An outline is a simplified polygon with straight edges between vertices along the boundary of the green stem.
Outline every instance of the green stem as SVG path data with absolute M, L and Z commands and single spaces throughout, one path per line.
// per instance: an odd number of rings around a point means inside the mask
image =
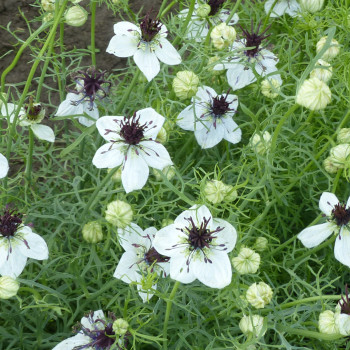
M 182 39 L 187 30 L 188 25 L 191 19 L 194 9 L 196 1 L 197 0 L 191 0 L 191 2 L 187 16 L 183 25 L 184 30 L 181 36 L 177 36 L 174 41 L 173 44 L 173 46 L 176 46 Z
M 163 11 L 164 7 L 165 7 L 168 0 L 163 0 L 159 9 L 158 14 L 158 19 L 162 18 L 161 17 L 161 15 Z
M 97 2 L 94 0 L 92 0 L 91 3 L 91 55 L 92 65 L 96 67 L 96 61 L 95 42 L 95 30 L 96 12 Z
M 174 5 L 178 3 L 178 1 L 177 0 L 173 0 L 162 12 L 159 11 L 160 14 L 159 17 L 160 18 L 164 17 L 171 9 Z
M 117 112 L 122 112 L 122 110 L 121 109 L 125 102 L 127 98 L 129 98 L 131 92 L 135 85 L 138 80 L 140 74 L 140 70 L 137 70 L 137 71 L 134 75 L 133 79 L 130 84 L 128 88 L 124 94 L 116 109 Z
M 230 13 L 230 14 L 226 21 L 226 24 L 228 24 L 236 12 L 236 11 L 238 8 L 242 0 L 237 0 L 235 4 L 235 5 Z
M 32 162 L 33 158 L 34 140 L 34 134 L 30 126 L 29 129 L 29 147 L 27 157 L 26 167 L 25 171 L 25 175 L 28 185 L 30 185 L 31 181 Z
M 168 346 L 167 332 L 168 328 L 168 323 L 172 306 L 175 295 L 177 290 L 180 285 L 180 281 L 176 281 L 174 285 L 173 289 L 170 295 L 168 300 L 166 301 L 167 305 L 166 307 L 166 311 L 163 328 L 163 335 L 164 341 L 163 346 L 163 350 L 167 350 Z
M 321 340 L 326 340 L 331 341 L 339 339 L 344 338 L 344 336 L 339 334 L 326 334 L 313 331 L 310 331 L 301 329 L 297 329 L 292 327 L 280 325 L 277 325 L 276 329 L 281 332 L 285 332 L 285 333 L 298 335 L 307 337 L 308 338 L 315 338 Z
M 65 96 L 64 92 L 65 86 L 65 74 L 66 68 L 64 52 L 65 52 L 64 43 L 64 23 L 60 23 L 60 52 L 62 56 L 61 66 L 60 68 L 60 72 L 62 75 L 62 79 L 58 74 L 58 78 L 60 90 L 59 92 L 60 94 L 60 99 L 61 101 L 64 100 L 64 96 Z
M 279 0 L 275 0 L 270 9 L 268 13 L 265 18 L 265 20 L 263 24 L 262 30 L 263 32 L 266 27 L 269 20 L 271 14 L 275 6 Z

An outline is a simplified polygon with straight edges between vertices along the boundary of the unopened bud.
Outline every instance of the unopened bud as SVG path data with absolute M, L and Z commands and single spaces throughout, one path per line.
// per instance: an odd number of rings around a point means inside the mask
M 266 332 L 266 328 L 264 325 L 264 319 L 262 316 L 258 315 L 252 315 L 250 316 L 243 316 L 239 323 L 239 328 L 241 329 L 242 333 L 248 336 L 252 335 L 258 338 L 262 337 L 265 333 Z
M 0 278 L 0 299 L 8 299 L 16 295 L 19 288 L 19 284 L 16 280 L 9 276 L 3 276 L 1 277 Z
M 261 252 L 267 249 L 268 244 L 268 240 L 264 237 L 258 237 L 256 240 L 254 245 L 253 248 L 258 251 Z
M 196 13 L 198 17 L 202 18 L 206 18 L 209 14 L 211 11 L 211 6 L 208 4 L 201 4 L 197 9 Z
M 246 298 L 249 303 L 253 306 L 258 309 L 264 308 L 267 304 L 269 304 L 272 298 L 273 294 L 273 292 L 270 286 L 263 282 L 258 282 L 260 283 L 253 283 L 248 289 L 246 293 Z
M 189 99 L 190 98 L 194 96 L 197 92 L 199 83 L 199 79 L 197 75 L 194 73 L 190 71 L 181 71 L 176 74 L 176 75 L 172 83 L 173 89 L 177 97 L 181 100 Z
M 218 49 L 221 49 L 229 47 L 234 41 L 236 38 L 236 33 L 235 29 L 231 26 L 226 25 L 224 22 L 214 27 L 210 34 L 214 47 Z
M 330 61 L 338 55 L 340 51 L 340 46 L 337 40 L 333 39 L 332 38 L 330 46 L 325 52 L 321 58 L 326 61 Z M 316 46 L 316 50 L 317 54 L 321 51 L 325 44 L 327 39 L 327 36 L 323 36 L 317 43 Z
M 44 11 L 50 12 L 55 10 L 55 0 L 41 0 L 41 5 Z
M 282 84 L 280 80 L 273 78 L 265 78 L 261 83 L 261 93 L 265 96 L 272 99 L 277 97 L 278 96 L 281 89 L 281 86 Z
M 237 257 L 232 258 L 232 263 L 235 269 L 241 274 L 245 274 L 256 273 L 259 267 L 260 263 L 260 255 L 250 248 L 244 247 L 240 249 L 240 250 Z
M 157 141 L 163 144 L 167 142 L 167 133 L 165 128 L 163 126 L 158 133 L 156 140 Z
M 324 0 L 299 0 L 300 6 L 303 11 L 308 11 L 306 12 L 314 13 L 321 10 L 324 4 Z
M 167 166 L 161 170 L 158 170 L 153 168 L 152 171 L 157 180 L 158 181 L 162 181 L 163 178 L 159 172 L 160 171 L 164 174 L 169 181 L 174 177 L 176 173 L 175 174 L 174 166 Z
M 127 321 L 121 318 L 119 318 L 113 322 L 112 328 L 116 336 L 121 336 L 125 335 L 128 329 L 129 325 Z
M 350 144 L 340 144 L 336 146 L 332 148 L 331 148 L 329 157 L 332 162 L 335 166 L 339 168 L 343 168 L 347 165 L 349 164 L 350 158 L 349 159 L 350 153 Z
M 321 59 L 319 59 L 316 64 L 314 69 L 311 71 L 310 76 L 311 78 L 315 77 L 322 81 L 326 83 L 328 83 L 332 76 L 332 69 L 331 65 L 327 62 Z
M 338 133 L 337 137 L 337 141 L 340 143 L 350 143 L 350 128 L 341 128 Z
M 264 131 L 262 135 L 262 137 L 260 134 L 256 133 L 251 137 L 250 141 L 250 145 L 254 150 L 256 152 L 261 155 L 263 155 L 270 149 L 271 145 L 271 135 L 268 131 Z
M 107 209 L 105 212 L 105 220 L 118 228 L 124 228 L 130 224 L 132 220 L 133 216 L 133 212 L 131 206 L 127 203 L 123 201 L 119 200 L 115 200 L 107 205 Z
M 326 334 L 339 334 L 339 330 L 337 324 L 336 326 L 335 313 L 329 310 L 325 311 L 320 313 L 319 318 L 318 327 L 320 332 Z
M 337 173 L 340 168 L 340 167 L 335 165 L 333 159 L 331 157 L 327 157 L 323 162 L 323 165 L 327 173 L 333 174 Z
M 84 238 L 86 242 L 94 244 L 99 242 L 103 240 L 103 236 L 102 227 L 99 222 L 95 221 L 91 221 L 84 225 L 83 229 L 82 230 L 83 238 Z
M 84 25 L 87 20 L 88 16 L 88 14 L 86 10 L 85 10 L 81 7 L 77 5 L 70 8 L 69 8 L 65 15 L 65 23 L 71 26 L 78 27 Z

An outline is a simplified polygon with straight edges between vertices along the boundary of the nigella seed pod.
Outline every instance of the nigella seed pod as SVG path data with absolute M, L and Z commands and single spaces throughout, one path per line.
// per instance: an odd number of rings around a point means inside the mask
M 172 84 L 174 92 L 179 99 L 182 100 L 188 99 L 194 96 L 197 92 L 199 83 L 199 79 L 197 75 L 191 71 L 179 71 L 174 79 Z
M 106 221 L 119 228 L 124 228 L 130 224 L 132 220 L 133 216 L 133 212 L 131 206 L 127 203 L 123 201 L 119 200 L 115 200 L 107 205 L 107 209 L 105 212 L 105 217 Z
M 246 335 L 246 336 L 250 336 L 252 335 L 258 338 L 262 337 L 266 332 L 266 328 L 264 325 L 264 319 L 262 316 L 258 315 L 246 315 L 240 320 L 239 325 L 240 330 L 241 329 L 242 333 Z
M 337 141 L 340 143 L 350 143 L 350 128 L 341 128 L 338 133 L 337 137 Z
M 88 16 L 88 14 L 86 10 L 81 7 L 77 5 L 70 8 L 68 10 L 65 15 L 65 23 L 71 26 L 78 27 L 84 25 L 87 20 Z
M 3 276 L 1 277 L 0 278 L 0 299 L 8 299 L 16 295 L 19 288 L 19 283 L 13 278 L 9 276 Z
M 315 77 L 324 82 L 327 83 L 329 82 L 332 76 L 332 70 L 333 70 L 330 64 L 327 62 L 321 59 L 319 59 L 316 64 L 314 69 L 311 71 L 310 76 L 311 78 Z
M 236 37 L 236 33 L 235 29 L 231 26 L 226 25 L 226 23 L 221 23 L 213 28 L 210 35 L 212 40 L 212 42 L 215 48 L 220 49 L 226 48 L 228 47 L 235 41 Z
M 339 334 L 339 331 L 338 327 L 336 323 L 335 316 L 334 312 L 330 311 L 331 310 L 327 310 L 325 311 L 320 313 L 319 317 L 318 326 L 320 332 L 326 334 Z
M 268 304 L 270 303 L 273 295 L 273 292 L 270 286 L 263 282 L 258 282 L 260 283 L 253 283 L 248 289 L 246 293 L 246 298 L 249 303 L 254 307 L 258 309 L 262 309 L 263 308 Z
M 300 6 L 303 11 L 308 11 L 306 12 L 314 13 L 321 10 L 322 9 L 324 4 L 324 0 L 299 0 Z
M 100 223 L 96 221 L 91 221 L 84 225 L 83 229 L 82 230 L 83 238 L 84 238 L 86 242 L 94 244 L 99 242 L 103 240 L 103 236 L 102 227 Z
M 256 273 L 259 268 L 260 262 L 260 255 L 250 248 L 244 247 L 242 248 L 241 248 L 237 257 L 232 258 L 232 263 L 237 272 L 241 274 L 247 274 Z
M 326 50 L 321 58 L 326 61 L 330 61 L 338 55 L 340 51 L 340 46 L 337 40 L 333 39 L 331 41 L 330 47 Z M 316 46 L 316 50 L 317 54 L 321 51 L 324 46 L 326 42 L 328 37 L 327 36 L 323 36 L 317 43 Z

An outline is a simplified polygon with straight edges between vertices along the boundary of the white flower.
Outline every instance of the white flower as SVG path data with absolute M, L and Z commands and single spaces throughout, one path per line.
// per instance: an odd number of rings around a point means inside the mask
M 45 125 L 39 124 L 43 119 L 45 115 L 45 111 L 40 103 L 30 103 L 20 110 L 18 120 L 19 125 L 24 126 L 29 126 L 33 132 L 35 136 L 42 140 L 50 142 L 55 142 L 55 136 L 53 131 L 50 127 Z M 14 120 L 16 110 L 18 107 L 14 104 L 10 103 L 6 103 L 1 105 L 1 115 L 8 118 L 8 119 L 11 124 Z
M 350 196 L 346 204 L 341 204 L 337 198 L 333 193 L 323 192 L 319 201 L 319 208 L 327 218 L 327 222 L 325 223 L 311 226 L 305 229 L 298 234 L 298 237 L 306 248 L 312 248 L 317 246 L 334 233 L 337 237 L 335 243 L 334 251 L 335 257 L 338 261 L 347 266 L 350 267 L 350 224 L 349 226 L 350 218 Z
M 181 214 L 175 219 L 174 223 L 164 228 L 157 232 L 153 245 L 159 253 L 170 257 L 170 277 L 182 283 L 190 283 L 197 279 L 204 284 L 212 288 L 223 288 L 230 284 L 232 276 L 231 264 L 227 254 L 234 248 L 237 237 L 236 229 L 230 224 L 224 220 L 217 218 L 213 218 L 210 212 L 206 206 L 194 206 Z
M 0 178 L 2 178 L 6 177 L 9 169 L 9 165 L 7 160 L 5 156 L 0 153 Z
M 231 47 L 231 55 L 221 63 L 214 66 L 214 70 L 218 70 L 227 69 L 227 79 L 229 84 L 233 90 L 240 89 L 256 81 L 257 79 L 252 68 L 253 66 L 256 72 L 261 76 L 269 75 L 269 79 L 277 79 L 282 83 L 281 78 L 277 75 L 270 75 L 277 70 L 276 65 L 278 62 L 278 58 L 273 53 L 266 49 L 260 48 L 261 43 L 267 36 L 265 34 L 266 30 L 259 34 L 259 26 L 256 33 L 254 32 L 250 33 L 246 30 L 243 29 L 243 36 L 246 38 L 239 41 L 234 42 Z
M 274 7 L 272 11 L 270 16 L 273 17 L 277 17 L 281 16 L 285 13 L 289 14 L 290 16 L 295 17 L 300 9 L 300 7 L 297 1 L 298 0 L 279 0 Z M 265 6 L 265 11 L 267 14 L 270 10 L 275 0 L 267 0 L 265 3 L 264 8 Z
M 236 112 L 238 104 L 238 96 L 226 94 L 224 95 L 219 95 L 210 87 L 205 86 L 198 89 L 196 96 L 192 98 L 192 104 L 184 109 L 179 115 L 177 119 L 177 125 L 185 130 L 194 131 L 195 136 L 198 143 L 202 148 L 211 148 L 218 144 L 223 138 L 234 144 L 240 142 L 242 133 L 241 130 L 232 118 Z
M 7 276 L 14 278 L 18 277 L 24 269 L 28 258 L 39 260 L 43 260 L 48 259 L 48 248 L 44 239 L 32 231 L 30 227 L 23 225 L 20 216 L 13 211 L 6 209 L 0 219 L 0 275 Z
M 131 223 L 129 226 L 122 230 L 118 228 L 119 241 L 125 251 L 121 258 L 113 276 L 116 278 L 120 279 L 126 283 L 137 282 L 137 286 L 140 296 L 144 302 L 148 301 L 153 295 L 152 289 L 156 289 L 157 284 L 153 282 L 156 276 L 147 276 L 149 272 L 150 272 L 158 276 L 166 277 L 169 273 L 169 257 L 159 254 L 152 244 L 157 230 L 153 226 L 143 231 L 138 225 Z
M 136 64 L 150 82 L 160 71 L 160 67 L 159 60 L 168 65 L 176 65 L 181 63 L 181 57 L 172 45 L 166 38 L 168 32 L 166 27 L 158 20 L 151 20 L 147 14 L 138 27 L 132 23 L 125 21 L 120 22 L 114 25 L 114 35 L 110 41 L 106 51 L 118 57 L 128 57 L 133 56 L 134 60 Z
M 209 33 L 209 25 L 207 21 L 210 21 L 211 25 L 214 26 L 218 25 L 221 23 L 225 23 L 229 17 L 231 13 L 231 11 L 227 9 L 221 9 L 223 2 L 220 3 L 214 0 L 208 0 L 207 3 L 210 7 L 210 11 L 203 11 L 203 7 L 196 3 L 194 9 L 191 19 L 188 25 L 186 34 L 185 35 L 187 39 L 192 39 L 198 42 L 202 41 Z M 180 12 L 178 16 L 183 20 L 187 17 L 189 9 L 185 9 Z M 239 18 L 237 14 L 234 14 L 228 24 L 228 25 L 232 25 L 238 22 Z M 203 18 L 202 15 L 208 13 L 209 18 Z
M 76 327 L 77 333 L 76 335 L 65 340 L 56 345 L 52 350 L 66 350 L 89 349 L 103 349 L 112 348 L 118 350 L 125 349 L 124 344 L 124 337 L 117 336 L 113 328 L 113 323 L 116 317 L 111 313 L 111 319 L 106 318 L 102 310 L 97 310 L 89 313 L 89 314 L 82 318 L 80 324 Z
M 108 143 L 98 149 L 93 159 L 93 164 L 98 168 L 113 168 L 122 164 L 122 183 L 126 193 L 142 188 L 145 184 L 148 178 L 149 172 L 149 166 L 161 170 L 165 167 L 173 164 L 167 151 L 163 145 L 156 141 L 156 137 L 164 122 L 164 118 L 152 108 L 146 108 L 137 112 L 129 119 L 122 116 L 107 116 L 101 118 L 95 123 L 101 135 Z

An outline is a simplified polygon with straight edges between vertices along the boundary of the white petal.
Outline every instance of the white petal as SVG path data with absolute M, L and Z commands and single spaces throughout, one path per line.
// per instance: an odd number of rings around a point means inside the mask
M 193 259 L 190 263 L 190 269 L 193 269 L 193 272 L 197 279 L 204 284 L 212 288 L 223 288 L 230 284 L 232 276 L 232 271 L 230 261 L 227 254 L 223 252 L 215 250 L 211 250 L 208 256 L 211 262 L 205 262 L 198 259 Z
M 80 115 L 83 114 L 83 108 L 82 104 L 75 105 L 71 103 L 73 102 L 71 101 L 76 101 L 82 98 L 77 94 L 72 93 L 68 93 L 65 100 L 60 104 L 57 111 L 55 115 L 59 116 Z
M 139 122 L 141 125 L 146 124 L 146 127 L 144 133 L 144 138 L 150 138 L 155 140 L 158 134 L 162 127 L 165 120 L 165 118 L 154 110 L 154 109 L 149 107 L 138 111 L 136 113 L 136 118 L 139 118 Z
M 196 225 L 200 226 L 203 221 L 203 217 L 204 218 L 209 221 L 210 226 L 212 223 L 212 216 L 209 210 L 206 206 L 202 205 L 203 206 L 194 205 L 194 206 L 180 214 L 175 220 L 174 223 L 178 228 L 183 228 L 189 226 L 189 222 L 185 219 L 192 217 L 193 220 Z
M 134 60 L 139 69 L 141 70 L 146 77 L 148 81 L 150 81 L 159 73 L 160 69 L 160 65 L 157 57 L 154 53 L 149 50 L 151 49 L 147 47 L 145 50 L 139 49 L 138 49 L 134 55 Z
M 171 65 L 176 65 L 181 63 L 181 57 L 177 51 L 170 42 L 166 39 L 161 39 L 159 42 L 159 46 L 155 49 L 155 53 L 159 60 L 166 64 Z
M 195 114 L 194 105 L 191 105 L 187 107 L 181 112 L 180 113 L 177 118 L 176 123 L 179 127 L 185 130 L 194 131 L 195 119 Z
M 310 226 L 301 231 L 298 235 L 298 239 L 300 239 L 303 245 L 308 248 L 312 248 L 319 245 L 321 243 L 325 240 L 333 233 L 336 228 L 332 223 L 327 222 L 322 224 Z
M 18 246 L 18 245 L 12 247 L 12 254 L 11 252 L 8 256 L 8 250 L 4 251 L 3 247 L 0 251 L 1 254 L 6 253 L 2 256 L 4 256 L 6 260 L 5 261 L 0 267 L 0 275 L 5 276 L 9 276 L 13 278 L 17 278 L 22 272 L 25 266 L 27 261 L 27 257 L 22 254 Z M 16 241 L 15 244 L 17 243 Z
M 211 101 L 211 97 L 216 97 L 217 95 L 216 91 L 210 87 L 208 86 L 202 86 L 204 87 L 199 87 L 195 97 L 197 101 L 197 98 L 201 101 L 209 103 Z
M 187 258 L 183 255 L 177 255 L 170 258 L 170 277 L 173 279 L 185 284 L 193 282 L 196 278 L 196 277 L 193 272 L 193 268 L 188 269 L 187 260 Z
M 285 0 L 281 0 L 277 2 L 277 3 L 274 7 L 270 16 L 272 17 L 276 17 L 281 16 L 284 14 L 287 9 L 288 5 L 288 2 Z M 264 5 L 266 14 L 269 12 L 272 6 L 275 1 L 273 0 L 267 0 Z
M 142 237 L 145 235 L 143 231 L 139 226 L 134 223 L 129 223 L 131 224 L 124 229 L 118 229 L 118 239 L 121 245 L 124 249 L 126 251 L 134 252 L 136 255 L 139 249 L 133 245 L 145 245 L 147 238 Z
M 63 341 L 56 345 L 52 350 L 71 350 L 75 347 L 82 346 L 88 344 L 90 341 L 91 343 L 91 338 L 81 333 L 78 334 Z
M 107 143 L 99 148 L 96 152 L 93 158 L 92 163 L 98 168 L 114 168 L 122 164 L 124 158 L 124 154 L 123 150 L 125 145 L 121 143 Z
M 339 333 L 345 336 L 349 336 L 350 334 L 350 315 L 344 314 L 340 314 L 338 320 Z
M 215 238 L 215 244 L 218 245 L 224 244 L 225 246 L 225 252 L 227 253 L 232 251 L 236 243 L 237 239 L 237 234 L 236 230 L 231 224 L 226 221 L 222 219 L 216 218 L 213 219 L 213 223 L 212 230 L 214 225 L 214 229 L 218 226 L 224 229 L 213 235 L 217 236 L 216 240 Z
M 225 133 L 224 128 L 222 122 L 218 117 L 216 120 L 216 124 L 214 127 L 214 118 L 212 118 L 213 120 L 204 123 L 206 127 L 200 129 L 195 131 L 195 136 L 198 143 L 203 149 L 205 149 L 213 147 L 219 143 L 223 138 Z
M 114 28 L 114 33 L 117 35 L 123 35 L 130 36 L 134 36 L 134 31 L 140 33 L 140 29 L 134 24 L 130 22 L 126 21 L 122 21 L 117 23 L 116 23 L 113 28 Z
M 286 10 L 286 13 L 293 17 L 295 17 L 300 9 L 300 6 L 296 0 L 290 0 L 288 4 L 288 6 Z
M 335 206 L 335 205 L 339 204 L 339 201 L 335 194 L 328 192 L 323 192 L 320 198 L 319 202 L 319 206 L 320 210 L 327 216 L 330 217 Z
M 173 164 L 169 154 L 165 147 L 161 144 L 151 140 L 152 141 L 144 141 L 140 142 L 140 146 L 139 150 L 142 157 L 148 165 L 153 168 L 161 170 L 168 166 Z
M 79 117 L 79 123 L 81 123 L 83 125 L 88 127 L 94 124 L 97 119 L 98 121 L 99 115 L 99 111 L 97 106 L 94 102 L 93 104 L 93 108 L 91 110 L 89 101 L 84 101 L 80 104 L 83 106 L 83 113 L 85 113 L 91 118 L 88 118 L 84 116 Z
M 44 140 L 50 142 L 54 142 L 55 140 L 55 136 L 53 130 L 49 127 L 45 125 L 39 124 L 33 124 L 31 127 L 31 128 L 33 132 L 39 139 Z
M 256 79 L 253 72 L 251 68 L 247 67 L 245 70 L 245 66 L 241 64 L 236 64 L 236 67 L 228 69 L 227 72 L 227 79 L 229 84 L 233 90 L 233 91 L 239 89 L 240 89 L 254 82 Z
M 7 174 L 9 169 L 9 165 L 7 160 L 5 156 L 0 153 L 0 178 L 4 178 Z
M 122 36 L 116 35 L 112 37 L 106 50 L 107 53 L 113 54 L 118 57 L 128 57 L 132 56 L 136 53 L 137 49 L 137 46 L 139 41 L 137 37 L 131 36 Z
M 21 244 L 19 248 L 21 252 L 24 256 L 38 260 L 43 260 L 48 259 L 49 253 L 47 245 L 44 239 L 40 236 L 32 231 L 29 226 L 25 226 L 17 232 L 22 233 L 23 237 L 26 241 L 28 245 Z
M 126 119 L 122 116 L 106 116 L 99 118 L 96 123 L 96 126 L 100 134 L 105 140 L 111 142 L 113 139 L 113 141 L 120 140 L 121 138 L 119 134 L 120 130 L 120 123 Z M 108 132 L 107 134 L 107 130 L 111 130 L 114 132 Z
M 336 239 L 335 244 L 334 251 L 335 257 L 338 261 L 347 266 L 350 267 L 350 233 L 344 226 L 341 232 Z
M 124 188 L 127 193 L 140 189 L 146 184 L 149 174 L 149 168 L 147 164 L 141 156 L 136 154 L 134 146 L 130 148 L 127 154 L 127 157 L 124 163 L 122 171 L 122 183 Z
M 98 310 L 93 312 L 92 318 L 90 315 L 87 317 L 82 317 L 81 322 L 82 325 L 87 328 L 91 329 L 91 325 L 96 324 L 95 321 L 97 319 L 105 320 L 105 316 L 102 310 Z M 97 325 L 101 324 L 98 321 Z
M 231 118 L 225 118 L 227 119 L 223 120 L 224 132 L 224 138 L 228 141 L 234 144 L 235 144 L 241 141 L 242 133 L 241 129 L 238 126 Z M 227 121 L 230 120 L 229 122 Z M 228 126 L 229 124 L 229 128 Z
M 138 293 L 141 298 L 144 304 L 145 303 L 147 302 L 153 297 L 154 293 L 149 290 L 148 291 L 142 290 L 142 286 L 141 284 L 137 284 Z M 153 290 L 157 288 L 157 284 L 154 284 L 152 287 Z
M 178 255 L 184 246 L 178 247 L 176 246 L 180 244 L 188 237 L 183 233 L 177 229 L 178 227 L 174 224 L 165 227 L 158 231 L 153 241 L 153 245 L 156 250 L 161 254 L 167 256 L 173 257 Z
M 350 206 L 350 197 L 349 197 L 346 204 L 346 208 L 349 208 Z
M 137 263 L 139 259 L 135 253 L 133 252 L 128 251 L 124 253 L 123 254 L 113 275 L 113 277 L 120 279 L 125 283 L 129 283 L 137 280 L 136 274 L 139 269 L 137 265 Z

